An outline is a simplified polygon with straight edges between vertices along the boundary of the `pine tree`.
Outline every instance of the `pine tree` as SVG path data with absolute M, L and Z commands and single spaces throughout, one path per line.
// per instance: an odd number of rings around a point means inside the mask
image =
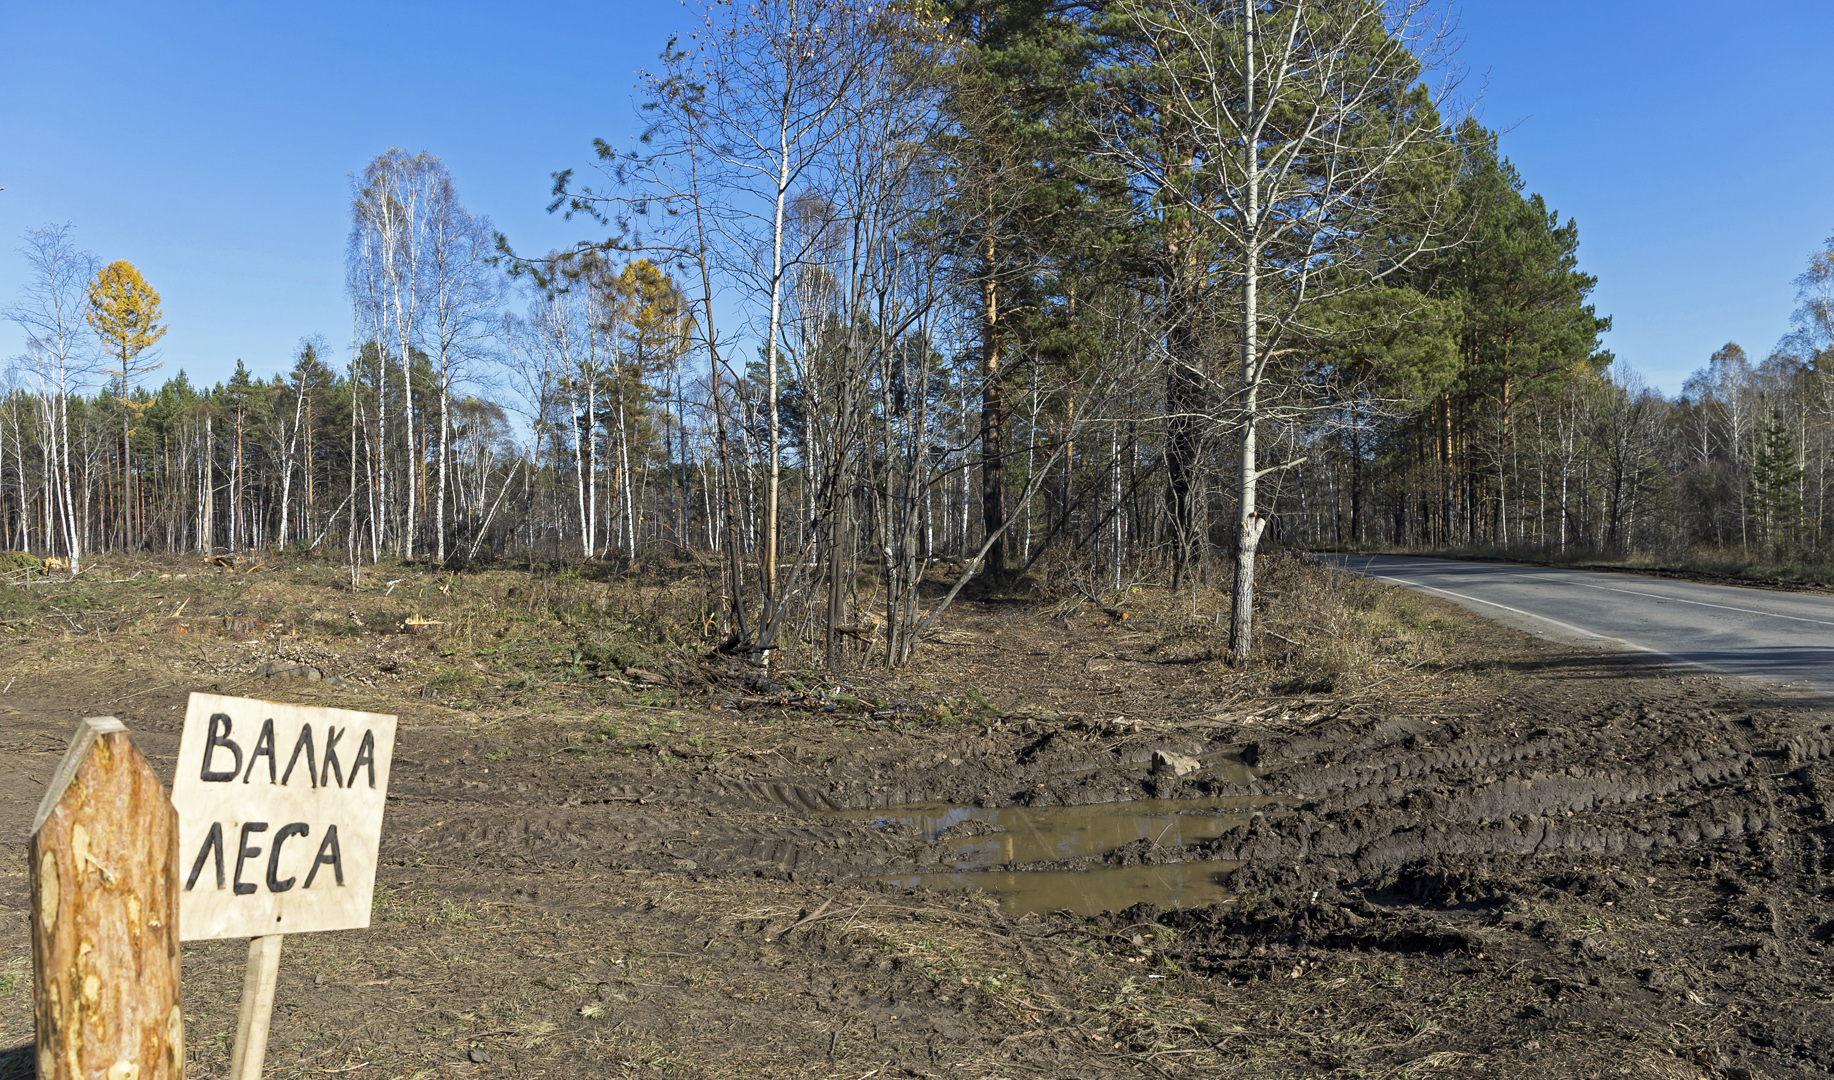
M 1103 185 L 1090 182 L 1096 163 L 1089 158 L 1089 127 L 1071 106 L 1097 41 L 1071 14 L 1041 0 L 957 0 L 944 6 L 961 46 L 948 73 L 942 107 L 950 126 L 934 140 L 953 183 L 934 230 L 937 238 L 950 249 L 976 294 L 980 399 L 978 434 L 982 536 L 994 538 L 985 557 L 986 570 L 997 578 L 1007 571 L 1008 547 L 1002 534 L 1009 521 L 1010 384 L 1023 356 L 1039 354 L 1037 336 L 1051 333 L 1049 313 L 1061 305 L 1066 276 L 1088 276 L 1077 263 L 1100 259 L 1109 241 L 1088 220 Z
M 1437 507 L 1422 508 L 1435 539 L 1508 543 L 1522 539 L 1524 511 L 1512 501 L 1506 464 L 1514 452 L 1517 401 L 1563 385 L 1579 371 L 1602 372 L 1613 356 L 1599 345 L 1611 322 L 1588 301 L 1597 279 L 1578 270 L 1578 228 L 1572 217 L 1563 224 L 1539 194 L 1523 195 L 1523 178 L 1497 148 L 1495 133 L 1467 120 L 1455 136 L 1463 159 L 1460 180 L 1466 240 L 1427 267 L 1414 285 L 1423 292 L 1457 302 L 1459 309 L 1459 370 L 1456 380 L 1417 422 L 1419 438 L 1433 449 L 1438 477 Z
M 1751 493 L 1750 503 L 1760 541 L 1775 555 L 1785 554 L 1787 548 L 1793 545 L 1802 516 L 1801 484 L 1803 471 L 1798 463 L 1797 454 L 1788 430 L 1780 416 L 1773 412 L 1763 433 L 1757 451 L 1750 481 Z

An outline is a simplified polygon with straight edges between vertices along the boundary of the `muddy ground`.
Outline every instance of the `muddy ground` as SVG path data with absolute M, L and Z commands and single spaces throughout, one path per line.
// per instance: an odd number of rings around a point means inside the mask
M 1369 640 L 1395 662 L 1346 670 L 1249 677 L 1220 663 L 1207 612 L 1143 592 L 1122 621 L 1089 605 L 989 597 L 961 605 L 908 671 L 772 676 L 689 649 L 596 666 L 561 628 L 530 624 L 555 655 L 541 671 L 505 669 L 503 641 L 480 615 L 420 634 L 384 615 L 431 609 L 454 581 L 404 568 L 395 585 L 340 592 L 335 573 L 179 569 L 116 572 L 116 589 L 8 609 L 0 673 L 0 1080 L 32 1075 L 25 828 L 78 717 L 112 713 L 168 775 L 188 691 L 203 690 L 401 714 L 373 927 L 287 939 L 267 1071 L 277 1077 L 709 1076 L 867 1077 L 1512 1076 L 1810 1077 L 1833 1073 L 1834 712 L 1801 693 L 1536 641 L 1420 597 L 1357 601 L 1393 606 Z M 1219 882 L 1227 902 L 1178 911 L 1144 903 L 1104 914 L 1014 913 L 989 895 L 890 884 L 949 865 L 949 839 L 836 811 L 924 804 L 1036 807 L 1221 796 L 1266 803 L 1227 832 L 1188 844 L 1144 838 L 1086 858 L 1024 869 L 1092 875 L 1117 866 L 1175 865 Z M 191 1076 L 225 1073 L 245 950 L 240 941 L 186 945 L 183 957 Z M 535 587 L 506 574 L 463 582 L 489 611 L 512 610 Z

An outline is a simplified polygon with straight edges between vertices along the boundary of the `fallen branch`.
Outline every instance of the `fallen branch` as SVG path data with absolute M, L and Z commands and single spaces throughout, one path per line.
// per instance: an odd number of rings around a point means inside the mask
M 832 903 L 832 897 L 824 900 L 823 904 L 811 915 L 797 921 L 786 927 L 772 936 L 780 938 L 792 930 L 819 919 L 828 909 Z

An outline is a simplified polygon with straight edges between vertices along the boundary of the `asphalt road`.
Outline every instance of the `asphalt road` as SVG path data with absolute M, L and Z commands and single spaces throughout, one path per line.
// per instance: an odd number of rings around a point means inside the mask
M 1805 682 L 1823 691 L 1834 691 L 1834 596 L 1781 592 L 1653 578 L 1638 575 L 1396 556 L 1329 555 L 1323 557 L 1356 572 L 1443 598 L 1479 614 L 1537 635 L 1569 643 L 1640 650 L 1727 673 L 1786 682 Z

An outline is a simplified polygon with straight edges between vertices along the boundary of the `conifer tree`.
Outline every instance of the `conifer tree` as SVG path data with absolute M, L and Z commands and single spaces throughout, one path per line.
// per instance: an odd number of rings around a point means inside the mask
M 1088 76 L 1088 64 L 1099 40 L 1058 5 L 1035 0 L 956 0 L 945 7 L 958 43 L 941 98 L 948 125 L 934 140 L 952 181 L 936 234 L 975 293 L 979 374 L 980 507 L 983 535 L 996 536 L 1008 527 L 1009 383 L 1044 315 L 1061 295 L 1061 280 L 1079 261 L 1100 259 L 1103 239 L 1089 231 L 1089 214 L 1101 188 L 1090 184 L 1090 130 L 1072 107 Z M 995 578 L 1006 572 L 1007 545 L 996 537 L 984 560 Z
M 1802 475 L 1795 446 L 1780 415 L 1773 411 L 1760 440 L 1752 469 L 1750 503 L 1760 539 L 1772 553 L 1780 555 L 1794 539 L 1802 514 L 1800 490 Z

